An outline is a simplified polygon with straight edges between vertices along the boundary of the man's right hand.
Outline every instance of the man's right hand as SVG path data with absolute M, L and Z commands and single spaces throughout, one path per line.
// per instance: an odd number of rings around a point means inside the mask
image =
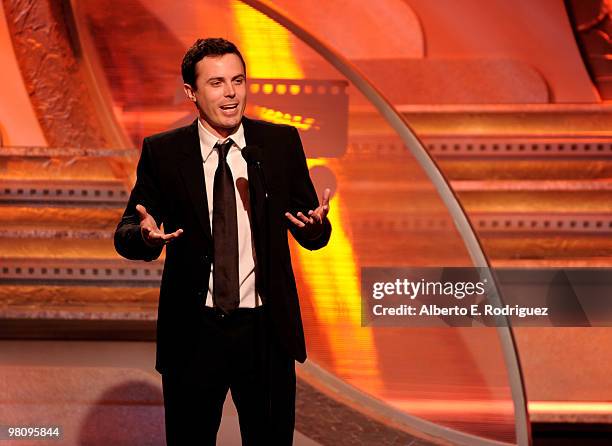
M 157 225 L 155 219 L 149 214 L 144 206 L 137 204 L 136 209 L 140 218 L 140 228 L 143 239 L 148 246 L 158 247 L 166 244 L 178 237 L 183 233 L 183 229 L 179 229 L 174 232 L 169 234 L 165 234 L 163 228 L 163 223 L 161 229 Z

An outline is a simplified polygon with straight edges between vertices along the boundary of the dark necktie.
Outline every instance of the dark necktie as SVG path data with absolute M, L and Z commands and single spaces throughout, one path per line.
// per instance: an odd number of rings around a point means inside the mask
M 219 161 L 214 177 L 213 196 L 213 232 L 214 254 L 213 281 L 213 299 L 214 305 L 227 314 L 239 306 L 239 263 L 237 217 L 235 189 L 232 174 L 226 158 L 233 142 L 230 138 L 224 143 L 214 145 L 218 149 Z

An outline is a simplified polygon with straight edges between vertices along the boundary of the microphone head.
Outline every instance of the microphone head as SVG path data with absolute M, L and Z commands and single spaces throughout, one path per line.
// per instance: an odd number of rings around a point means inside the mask
M 257 145 L 246 145 L 241 151 L 242 156 L 246 160 L 247 164 L 253 164 L 262 162 L 262 147 Z

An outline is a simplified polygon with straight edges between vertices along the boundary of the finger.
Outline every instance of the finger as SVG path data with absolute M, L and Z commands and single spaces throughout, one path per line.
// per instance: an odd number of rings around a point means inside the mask
M 160 237 L 164 234 L 156 230 L 146 227 L 143 230 L 143 237 L 145 242 L 153 246 L 160 246 L 166 242 Z
M 160 230 L 151 230 L 148 235 L 149 235 L 149 239 L 164 239 L 165 235 L 164 233 L 159 231 Z
M 324 191 L 322 204 L 323 206 L 327 206 L 328 205 L 331 193 L 331 192 L 330 188 L 326 188 Z
M 305 216 L 302 212 L 299 212 L 296 214 L 302 221 L 303 222 L 307 224 L 312 224 L 313 222 L 312 218 L 309 218 Z
M 309 216 L 311 216 L 317 223 L 321 223 L 322 222 L 322 218 L 320 214 L 320 208 L 317 208 L 317 209 L 313 211 L 309 211 Z
M 146 219 L 149 215 L 145 207 L 139 204 L 137 204 L 136 207 L 136 211 L 138 212 L 141 219 L 142 220 Z
M 169 240 L 174 239 L 180 236 L 183 232 L 183 230 L 182 229 L 178 229 L 178 230 L 172 233 L 168 234 L 162 235 L 162 238 L 165 240 Z
M 141 228 L 146 231 L 152 233 L 159 233 L 163 234 L 164 232 L 165 231 L 159 229 L 154 220 L 144 220 L 142 221 L 141 222 Z
M 320 206 L 314 210 L 314 213 L 323 219 L 325 216 L 329 207 L 328 205 L 322 205 Z
M 148 213 L 145 207 L 141 205 L 136 205 L 136 209 L 139 214 L 140 222 L 141 226 L 143 223 L 152 228 L 157 229 L 157 224 L 153 217 L 149 214 Z
M 297 219 L 291 214 L 288 212 L 286 212 L 285 215 L 289 221 L 290 221 L 295 225 L 299 227 L 304 227 L 305 225 L 304 223 Z
M 296 215 L 300 221 L 306 224 L 310 222 L 309 221 L 307 217 L 306 218 L 302 212 L 297 212 Z

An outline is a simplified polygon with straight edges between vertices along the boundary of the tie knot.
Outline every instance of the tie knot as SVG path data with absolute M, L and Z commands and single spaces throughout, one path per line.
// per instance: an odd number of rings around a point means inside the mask
M 220 159 L 226 159 L 228 153 L 230 149 L 233 144 L 233 140 L 230 138 L 223 143 L 216 142 L 215 146 L 219 150 L 219 155 Z

